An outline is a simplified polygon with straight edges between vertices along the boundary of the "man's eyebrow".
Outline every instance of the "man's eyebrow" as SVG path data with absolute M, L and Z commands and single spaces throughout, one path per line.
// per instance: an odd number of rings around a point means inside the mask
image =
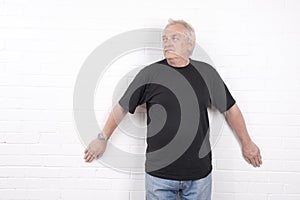
M 184 34 L 178 33 L 173 33 L 175 34 L 171 34 L 169 35 L 173 37 L 174 36 L 179 36 Z M 164 35 L 161 36 L 163 37 L 167 37 L 165 33 Z

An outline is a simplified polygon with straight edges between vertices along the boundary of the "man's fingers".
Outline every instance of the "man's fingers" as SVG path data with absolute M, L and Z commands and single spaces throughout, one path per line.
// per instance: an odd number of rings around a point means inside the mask
M 87 162 L 91 162 L 94 158 L 95 156 L 93 155 L 95 154 L 89 151 L 85 151 L 86 153 L 84 157 L 85 161 Z
M 256 167 L 260 167 L 260 165 L 262 164 L 262 160 L 259 149 L 255 157 L 254 158 L 256 165 Z
M 256 159 L 251 158 L 250 160 L 250 164 L 254 166 L 255 167 L 256 167 L 255 160 Z
M 256 167 L 259 167 L 260 165 L 259 158 L 257 156 L 255 159 Z
M 84 157 L 84 158 L 87 163 L 88 157 L 89 159 L 89 154 L 87 152 Z
M 255 167 L 257 166 L 257 162 L 254 156 L 246 156 L 244 157 L 246 161 L 250 164 Z
M 262 163 L 262 158 L 260 154 L 256 157 L 256 162 L 258 167 L 260 167 L 260 166 Z
M 259 160 L 260 166 L 262 163 L 262 157 L 260 155 Z
M 90 155 L 88 162 L 92 162 L 93 160 L 94 159 L 92 155 Z
M 250 164 L 251 164 L 250 158 L 249 160 L 247 157 L 244 157 L 246 161 Z
M 86 152 L 85 153 L 84 159 L 88 159 L 87 158 L 89 154 Z
M 252 159 L 251 160 L 251 164 L 255 167 L 257 167 L 257 163 L 255 158 L 254 158 Z
M 262 157 L 260 153 L 259 154 L 259 163 L 262 164 Z
M 249 159 L 246 159 L 248 161 L 249 160 L 250 162 L 249 163 L 253 165 L 255 167 L 261 167 L 259 166 L 263 163 L 262 162 L 259 156 L 256 156 Z
M 92 154 L 88 154 L 88 156 L 86 160 L 86 162 L 91 162 L 93 159 L 93 155 Z

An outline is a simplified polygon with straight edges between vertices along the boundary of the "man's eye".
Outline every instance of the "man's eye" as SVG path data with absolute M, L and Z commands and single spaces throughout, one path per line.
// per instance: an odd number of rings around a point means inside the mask
M 171 39 L 173 39 L 173 41 L 178 41 L 180 39 L 176 37 L 175 37 Z

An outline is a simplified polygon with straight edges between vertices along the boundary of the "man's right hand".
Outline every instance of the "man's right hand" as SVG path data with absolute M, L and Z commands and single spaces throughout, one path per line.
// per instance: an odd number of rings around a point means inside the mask
M 84 152 L 85 154 L 84 158 L 86 162 L 91 162 L 95 159 L 97 159 L 101 157 L 105 151 L 107 143 L 107 141 L 96 138 L 97 139 L 92 140 L 92 141 L 85 150 Z
M 111 112 L 102 131 L 106 133 L 106 137 L 109 138 L 117 126 L 121 121 L 127 113 L 119 103 L 117 103 Z M 105 151 L 107 143 L 107 141 L 98 139 L 98 136 L 97 138 L 91 141 L 91 142 L 85 150 L 84 152 L 85 154 L 84 158 L 86 162 L 91 162 L 95 159 L 97 159 L 101 157 Z

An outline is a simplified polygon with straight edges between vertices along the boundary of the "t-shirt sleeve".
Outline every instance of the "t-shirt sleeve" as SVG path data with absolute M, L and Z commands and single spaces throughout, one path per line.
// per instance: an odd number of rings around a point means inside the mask
M 147 94 L 146 89 L 147 91 L 147 79 L 148 81 L 147 75 L 143 69 L 139 71 L 139 72 L 135 77 L 126 90 L 122 97 L 120 98 L 119 103 L 125 110 L 132 114 L 135 112 L 136 107 L 146 102 L 146 98 Z
M 230 109 L 236 102 L 226 85 L 216 70 L 213 71 L 215 72 L 213 75 L 211 86 L 212 87 L 210 92 L 211 104 L 215 107 L 222 113 L 223 113 Z

